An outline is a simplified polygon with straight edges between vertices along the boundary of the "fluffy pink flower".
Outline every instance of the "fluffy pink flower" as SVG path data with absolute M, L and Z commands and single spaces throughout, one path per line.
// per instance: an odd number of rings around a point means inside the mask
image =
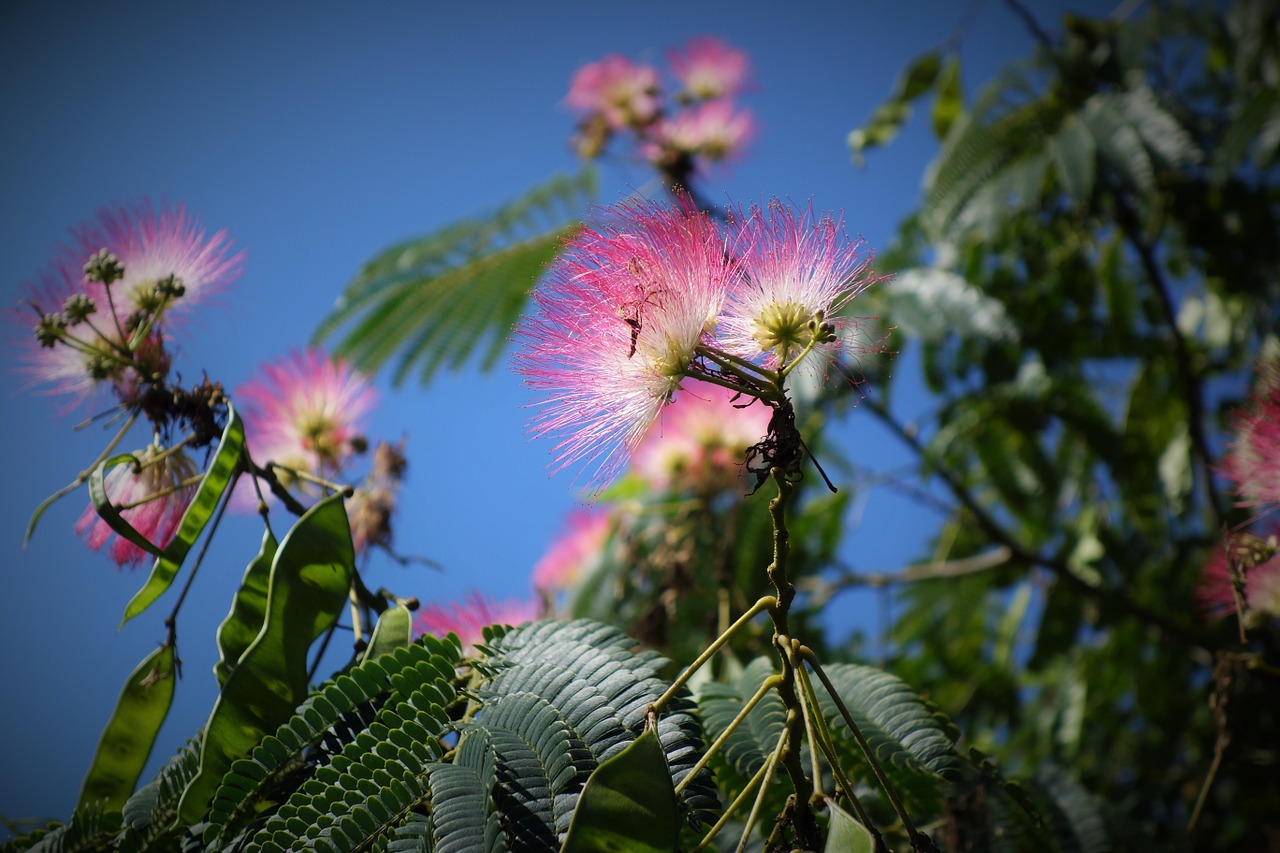
M 93 305 L 85 322 L 73 321 L 63 327 L 65 338 L 50 348 L 28 335 L 20 359 L 22 369 L 35 383 L 50 386 L 51 391 L 84 397 L 106 379 L 129 382 L 132 378 L 119 373 L 118 365 L 103 362 L 97 354 L 120 346 L 126 339 L 121 330 L 132 338 L 138 312 L 150 312 L 153 332 L 133 341 L 133 348 L 150 347 L 157 350 L 161 335 L 173 316 L 186 312 L 190 306 L 231 282 L 243 268 L 244 252 L 233 254 L 224 230 L 207 237 L 199 223 L 180 206 L 155 208 L 146 203 L 99 210 L 96 218 L 71 229 L 72 240 L 57 250 L 52 265 L 29 290 L 26 301 L 44 315 L 66 317 L 64 311 L 69 299 L 79 298 Z M 103 248 L 112 253 L 123 268 L 123 277 L 108 287 L 101 282 L 86 280 L 85 263 Z M 172 276 L 182 296 L 157 302 L 156 286 Z M 167 362 L 144 367 L 167 367 Z
M 640 475 L 656 488 L 689 488 L 702 493 L 715 493 L 738 485 L 745 476 L 744 461 L 747 448 L 759 442 L 767 434 L 772 411 L 769 407 L 748 397 L 737 397 L 732 390 L 717 385 L 700 383 L 686 383 L 679 398 L 665 410 L 636 451 L 633 466 Z
M 571 108 L 584 113 L 600 115 L 611 129 L 618 130 L 630 126 L 642 126 L 655 118 L 660 106 L 658 73 L 652 66 L 634 63 L 623 55 L 611 54 L 598 61 L 583 66 L 574 74 L 566 101 Z
M 554 471 L 578 462 L 600 464 L 589 485 L 598 489 L 613 477 L 665 404 L 671 400 L 695 355 L 696 348 L 714 327 L 734 269 L 712 222 L 687 201 L 676 208 L 641 202 L 625 203 L 604 212 L 598 225 L 587 227 L 569 242 L 532 293 L 537 310 L 520 326 L 516 369 L 542 397 L 530 428 L 535 436 L 556 436 Z
M 812 207 L 799 211 L 774 199 L 766 209 L 754 208 L 735 217 L 734 251 L 743 255 L 743 274 L 731 294 L 720 326 L 721 345 L 741 357 L 775 365 L 795 358 L 815 334 L 809 323 L 814 320 L 820 337 L 814 353 L 833 357 L 849 345 L 850 336 L 841 333 L 848 323 L 835 316 L 847 302 L 875 280 L 868 272 L 870 253 L 863 253 L 861 241 L 849 241 L 840 220 L 825 214 L 816 218 Z
M 702 36 L 691 39 L 681 50 L 668 50 L 668 60 L 675 75 L 681 82 L 687 95 L 699 99 L 710 99 L 733 96 L 744 89 L 750 74 L 750 64 L 746 54 L 713 37 Z
M 419 612 L 414 621 L 416 633 L 428 633 L 441 638 L 452 632 L 462 641 L 464 649 L 483 640 L 482 629 L 487 626 L 501 624 L 516 626 L 537 618 L 536 606 L 533 601 L 511 600 L 496 602 L 477 592 L 471 592 L 463 602 L 446 605 L 428 605 Z
M 194 494 L 195 483 L 186 483 L 201 473 L 195 463 L 180 449 L 161 457 L 163 448 L 154 445 L 136 454 L 139 461 L 138 471 L 130 464 L 117 465 L 105 477 L 106 492 L 113 505 L 122 509 L 120 514 L 141 534 L 158 547 L 164 548 L 173 537 Z M 92 549 L 100 550 L 110 541 L 109 554 L 118 566 L 134 566 L 151 557 L 142 548 L 115 534 L 90 504 L 75 525 L 75 529 Z
M 341 360 L 332 358 L 319 349 L 310 349 L 261 367 L 262 377 L 247 382 L 236 391 L 233 399 L 240 403 L 250 452 L 259 464 L 271 462 L 326 478 L 337 475 L 363 440 L 362 419 L 373 404 L 375 396 L 365 377 Z
M 1276 553 L 1254 566 L 1244 566 L 1247 603 L 1246 618 L 1263 619 L 1280 616 L 1280 553 Z M 1233 592 L 1226 552 L 1220 546 L 1205 567 L 1197 594 L 1200 603 L 1208 613 L 1220 617 L 1230 615 L 1235 609 Z M 1275 533 L 1274 528 L 1271 536 L 1274 541 Z
M 1235 416 L 1232 423 L 1234 436 L 1223 464 L 1224 473 L 1232 482 L 1243 506 L 1266 507 L 1280 505 L 1280 365 L 1265 356 L 1259 363 L 1256 386 L 1252 396 Z
M 710 161 L 718 161 L 737 155 L 755 132 L 755 123 L 750 110 L 737 110 L 732 102 L 725 100 L 715 100 L 685 109 L 662 123 L 657 135 L 664 145 L 686 154 L 705 157 Z
M 533 569 L 533 582 L 536 589 L 549 592 L 570 588 L 577 583 L 594 560 L 598 558 L 606 543 L 614 522 L 611 514 L 598 510 L 577 510 L 569 515 L 566 526 Z

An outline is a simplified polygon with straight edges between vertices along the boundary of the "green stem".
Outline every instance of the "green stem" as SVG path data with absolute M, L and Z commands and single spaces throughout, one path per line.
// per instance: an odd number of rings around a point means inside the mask
M 781 683 L 781 677 L 775 674 L 766 679 L 751 698 L 720 735 L 708 748 L 694 767 L 674 789 L 677 795 L 685 788 L 723 746 L 728 739 L 737 729 L 761 700 Z
M 678 677 L 661 697 L 651 706 L 654 711 L 660 711 L 678 692 L 696 672 L 717 653 L 739 629 L 764 610 L 772 610 L 778 602 L 771 596 L 765 596 L 760 599 L 740 617 L 718 638 Z
M 697 853 L 707 847 L 738 811 L 764 779 L 765 772 L 768 768 L 768 762 L 765 762 L 741 792 L 727 808 L 722 816 L 712 827 L 707 834 L 694 849 L 692 853 Z
M 836 690 L 821 667 L 814 652 L 806 646 L 800 646 L 799 654 L 808 662 L 839 710 L 864 755 L 864 756 L 906 830 L 913 849 L 920 850 L 934 850 L 932 842 L 927 836 L 917 830 L 905 809 L 897 792 L 874 753 L 871 747 Z

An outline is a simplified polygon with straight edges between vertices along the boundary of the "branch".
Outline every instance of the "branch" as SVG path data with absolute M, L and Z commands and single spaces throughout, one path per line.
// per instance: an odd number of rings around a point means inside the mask
M 875 588 L 941 578 L 951 578 L 983 572 L 1007 564 L 1013 555 L 1011 549 L 1003 544 L 989 551 L 958 560 L 938 561 L 914 565 L 895 572 L 862 574 L 846 569 L 833 579 L 825 580 L 818 578 L 806 579 L 800 584 L 812 597 L 815 605 L 824 604 L 841 591 L 853 587 L 863 586 Z
M 1062 559 L 1041 554 L 1026 547 L 989 514 L 955 474 L 935 459 L 914 433 L 903 425 L 878 401 L 866 397 L 863 404 L 919 456 L 943 482 L 982 530 L 993 540 L 1008 549 L 1010 559 L 1046 569 L 1079 593 L 1101 604 L 1110 604 L 1142 622 L 1155 628 L 1187 645 L 1197 647 L 1209 652 L 1215 651 L 1213 645 L 1167 617 L 1136 602 L 1119 590 L 1094 586 L 1077 575 Z

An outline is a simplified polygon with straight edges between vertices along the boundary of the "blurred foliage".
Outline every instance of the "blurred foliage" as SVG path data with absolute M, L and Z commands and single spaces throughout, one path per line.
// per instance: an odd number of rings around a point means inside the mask
M 1242 396 L 1259 346 L 1277 331 L 1280 284 L 1277 166 L 1280 142 L 1280 15 L 1274 2 L 1251 0 L 1226 6 L 1158 4 L 1124 21 L 1067 16 L 1056 33 L 1033 27 L 1040 44 L 1033 57 L 1006 69 L 946 128 L 924 186 L 922 203 L 881 265 L 897 279 L 867 294 L 899 328 L 897 348 L 918 347 L 931 399 L 928 416 L 909 422 L 899 417 L 890 384 L 878 384 L 863 405 L 917 452 L 920 474 L 951 500 L 953 513 L 921 559 L 953 562 L 998 551 L 1008 557 L 983 571 L 900 586 L 888 668 L 915 686 L 959 725 L 969 743 L 999 758 L 1006 771 L 1070 780 L 1101 798 L 1121 842 L 1248 850 L 1278 843 L 1280 679 L 1260 668 L 1236 671 L 1216 719 L 1210 704 L 1215 658 L 1243 651 L 1275 666 L 1280 640 L 1275 624 L 1261 626 L 1241 649 L 1231 620 L 1210 621 L 1194 598 L 1201 572 L 1224 529 L 1249 521 L 1216 480 L 1215 459 L 1225 447 L 1224 413 Z M 936 92 L 941 103 L 952 98 L 937 75 L 922 89 L 898 86 L 890 104 Z M 855 153 L 887 135 L 879 111 L 852 141 Z M 1186 830 L 1206 779 L 1211 783 L 1193 833 Z M 1228 744 L 1212 779 L 1216 744 Z

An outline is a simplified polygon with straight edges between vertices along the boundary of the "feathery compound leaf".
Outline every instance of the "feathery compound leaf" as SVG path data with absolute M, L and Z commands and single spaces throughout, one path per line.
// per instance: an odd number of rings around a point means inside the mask
M 91 766 L 82 785 L 78 807 L 101 801 L 109 809 L 120 809 L 132 794 L 172 703 L 175 682 L 173 645 L 165 644 L 150 653 L 129 676 L 119 698 L 114 712 L 102 734 Z
M 644 729 L 646 709 L 665 691 L 667 683 L 655 675 L 667 662 L 653 652 L 632 653 L 633 641 L 616 629 L 587 620 L 568 622 L 538 622 L 517 628 L 491 641 L 489 664 L 497 674 L 480 691 L 486 703 L 498 702 L 505 695 L 526 692 L 538 695 L 549 704 L 595 762 L 603 762 L 624 750 Z M 657 735 L 665 754 L 673 783 L 679 783 L 695 766 L 703 750 L 701 727 L 690 713 L 693 704 L 682 695 L 667 704 L 668 712 L 658 721 Z M 693 823 L 706 822 L 720 809 L 709 775 L 704 771 L 680 793 L 680 806 Z
M 281 543 L 272 566 L 266 615 L 261 632 L 245 652 L 224 685 L 206 725 L 202 741 L 200 772 L 185 791 L 180 809 L 182 821 L 191 824 L 203 818 L 219 782 L 234 760 L 248 753 L 266 734 L 288 719 L 307 693 L 307 653 L 314 639 L 334 622 L 347 596 L 355 559 L 341 494 L 323 499 L 302 516 Z
M 764 765 L 775 748 L 786 721 L 786 709 L 776 691 L 769 691 L 734 731 L 724 745 L 723 756 L 747 780 Z M 766 680 L 775 673 L 774 664 L 768 657 L 758 657 L 750 662 L 734 684 L 710 681 L 701 684 L 697 694 L 697 704 L 706 726 L 709 740 L 717 739 L 728 727 Z
M 376 721 L 382 736 L 374 751 L 378 753 L 408 751 L 424 764 L 435 756 L 428 731 L 406 730 L 387 705 L 401 702 L 431 683 L 446 702 L 452 698 L 451 671 L 458 658 L 457 647 L 426 637 L 421 642 L 363 662 L 313 693 L 293 717 L 255 747 L 247 760 L 234 762 L 215 794 L 204 833 L 204 845 L 215 848 L 238 831 L 263 807 L 268 791 L 284 775 L 309 763 L 323 764 L 348 747 Z M 395 682 L 403 692 L 389 698 Z M 316 749 L 323 741 L 325 749 Z
M 111 850 L 113 842 L 121 826 L 121 815 L 118 809 L 107 809 L 102 802 L 77 807 L 68 823 L 50 829 L 30 850 L 34 853 L 92 853 Z
M 122 809 L 124 829 L 117 846 L 118 853 L 142 853 L 149 850 L 169 850 L 176 846 L 176 836 L 184 831 L 186 827 L 174 826 L 178 803 L 183 790 L 199 769 L 198 742 L 190 741 L 175 754 L 154 779 L 131 796 Z
M 322 322 L 314 337 L 320 341 L 348 328 L 336 350 L 364 370 L 374 372 L 399 352 L 394 381 L 398 384 L 416 369 L 425 384 L 441 366 L 460 367 L 484 343 L 483 367 L 494 365 L 541 269 L 557 255 L 563 240 L 577 228 L 577 220 L 595 188 L 595 174 L 590 169 L 573 176 L 557 176 L 485 218 L 455 223 L 431 234 L 390 247 L 369 261 L 345 290 L 331 314 Z
M 960 763 L 952 741 L 943 726 L 909 687 L 895 676 L 868 666 L 835 663 L 823 668 L 879 760 L 887 765 L 910 770 L 916 774 L 925 773 L 937 778 L 947 778 L 955 773 Z M 834 733 L 847 735 L 848 729 L 835 703 L 825 691 L 818 689 L 819 701 Z

